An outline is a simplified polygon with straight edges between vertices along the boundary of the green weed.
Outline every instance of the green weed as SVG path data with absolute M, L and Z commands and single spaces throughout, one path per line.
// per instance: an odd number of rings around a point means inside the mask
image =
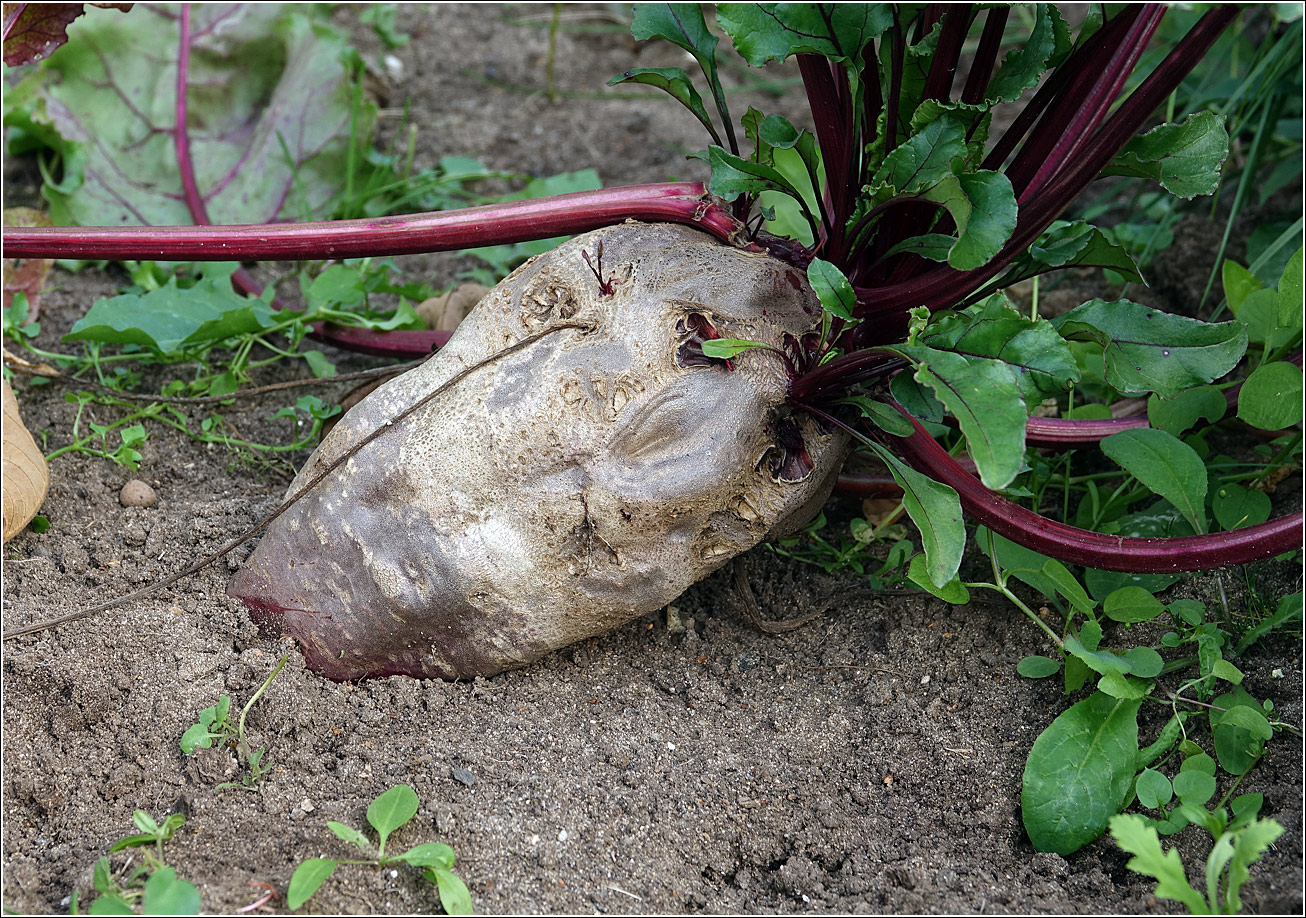
M 367 820 L 378 835 L 375 847 L 361 831 L 331 820 L 326 824 L 338 838 L 354 846 L 366 855 L 365 859 L 345 859 L 313 858 L 305 861 L 294 871 L 287 892 L 287 905 L 293 912 L 313 895 L 341 864 L 352 864 L 380 867 L 401 863 L 420 868 L 424 877 L 436 885 L 442 906 L 447 914 L 471 914 L 473 906 L 467 887 L 452 871 L 456 856 L 450 846 L 440 843 L 425 843 L 396 854 L 387 854 L 386 847 L 390 835 L 409 821 L 418 812 L 419 800 L 412 787 L 399 785 L 381 794 L 367 807 Z
M 230 788 L 248 790 L 256 790 L 259 783 L 272 766 L 264 762 L 265 749 L 255 749 L 249 743 L 245 729 L 246 718 L 251 708 L 268 688 L 287 662 L 289 655 L 283 655 L 269 676 L 241 710 L 238 720 L 233 724 L 230 718 L 231 699 L 224 694 L 215 705 L 201 711 L 197 722 L 186 730 L 179 741 L 180 749 L 187 755 L 194 755 L 199 749 L 232 745 L 247 771 L 239 783 L 229 782 L 217 785 L 217 789 Z

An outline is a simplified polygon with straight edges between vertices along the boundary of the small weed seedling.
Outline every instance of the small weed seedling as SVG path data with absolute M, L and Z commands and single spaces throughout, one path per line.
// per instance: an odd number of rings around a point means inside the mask
M 366 855 L 365 859 L 310 858 L 294 870 L 287 893 L 287 903 L 292 912 L 308 900 L 341 864 L 356 864 L 380 867 L 400 863 L 420 868 L 425 878 L 436 885 L 442 906 L 447 914 L 472 914 L 473 906 L 467 886 L 451 871 L 455 861 L 454 850 L 441 842 L 421 844 L 397 854 L 386 854 L 387 838 L 412 818 L 418 810 L 419 800 L 414 790 L 406 785 L 399 785 L 381 794 L 367 807 L 367 819 L 379 837 L 374 847 L 362 832 L 340 823 L 328 821 L 327 825 L 336 836 L 359 849 Z
M 178 877 L 175 870 L 163 862 L 163 843 L 171 839 L 186 820 L 181 814 L 171 814 L 160 824 L 146 811 L 136 810 L 132 820 L 140 832 L 119 840 L 110 849 L 109 855 L 98 860 L 94 869 L 93 886 L 101 895 L 90 904 L 88 915 L 133 915 L 138 904 L 145 915 L 156 914 L 192 915 L 200 912 L 201 900 L 197 887 Z M 139 848 L 143 857 L 140 863 L 129 862 L 116 878 L 109 857 L 128 848 Z M 72 914 L 79 914 L 75 892 L 69 906 Z
M 262 761 L 266 749 L 251 749 L 244 729 L 248 712 L 270 685 L 287 662 L 288 656 L 283 655 L 270 675 L 242 709 L 237 722 L 233 724 L 230 719 L 230 696 L 223 695 L 215 705 L 200 712 L 198 721 L 186 730 L 180 740 L 180 747 L 185 754 L 192 755 L 200 749 L 233 744 L 241 761 L 247 765 L 249 770 L 239 783 L 229 782 L 218 785 L 217 789 L 228 788 L 254 790 L 271 766 Z

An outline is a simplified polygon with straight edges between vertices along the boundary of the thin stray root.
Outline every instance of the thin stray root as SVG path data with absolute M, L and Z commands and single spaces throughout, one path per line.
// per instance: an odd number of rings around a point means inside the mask
M 761 610 L 749 581 L 746 562 L 743 556 L 737 556 L 733 562 L 733 572 L 735 584 L 742 600 L 746 617 L 758 630 L 771 635 L 786 633 L 797 629 L 821 616 L 831 607 L 832 603 L 827 603 L 817 610 L 792 619 L 772 620 L 763 618 Z
M 302 488 L 254 526 L 227 543 L 216 552 L 198 561 L 182 571 L 141 589 L 78 612 L 3 632 L 4 641 L 84 618 L 126 603 L 146 598 L 199 571 L 222 558 L 251 538 L 257 535 L 363 448 L 381 436 L 393 427 L 461 382 L 473 372 L 521 350 L 554 333 L 569 329 L 590 330 L 591 325 L 571 322 L 559 324 L 522 340 L 460 371 L 447 381 L 362 438 L 319 472 Z

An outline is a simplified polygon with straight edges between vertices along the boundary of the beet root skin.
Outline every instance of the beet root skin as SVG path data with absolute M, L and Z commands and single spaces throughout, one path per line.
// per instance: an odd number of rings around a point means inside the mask
M 847 439 L 786 408 L 788 373 L 775 351 L 754 350 L 725 361 L 680 363 L 687 337 L 710 324 L 715 336 L 756 340 L 780 348 L 786 334 L 798 338 L 820 324 L 820 306 L 800 271 L 768 256 L 741 252 L 684 226 L 626 224 L 586 234 L 522 266 L 487 295 L 437 356 L 378 389 L 345 415 L 295 478 L 290 495 L 365 436 L 463 370 L 553 326 L 570 325 L 477 369 L 364 447 L 275 521 L 228 591 L 248 603 L 256 619 L 296 637 L 311 667 L 334 680 L 399 674 L 464 679 L 501 672 L 659 608 L 737 554 L 812 517 L 826 497 L 848 448 Z M 788 461 L 796 430 L 802 439 L 803 464 Z M 601 278 L 590 268 L 602 250 Z

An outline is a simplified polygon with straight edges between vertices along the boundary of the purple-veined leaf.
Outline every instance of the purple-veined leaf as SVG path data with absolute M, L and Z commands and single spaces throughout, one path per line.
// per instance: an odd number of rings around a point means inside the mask
M 343 43 L 301 11 L 260 4 L 236 5 L 204 4 L 193 8 L 188 86 L 188 134 L 197 187 L 211 221 L 218 223 L 267 223 L 279 217 L 305 219 L 322 215 L 343 182 L 350 134 L 351 96 L 347 71 L 340 59 Z M 176 83 L 180 29 L 178 14 L 162 7 L 147 7 L 127 17 L 95 9 L 70 27 L 70 41 L 21 84 L 30 118 L 80 147 L 80 175 L 65 175 L 59 191 L 47 187 L 58 221 L 90 225 L 181 225 L 196 222 L 183 196 L 176 144 Z M 370 135 L 371 108 L 358 112 L 354 138 L 361 143 Z
M 117 9 L 125 12 L 131 9 L 133 3 L 5 3 L 3 7 L 3 57 L 5 65 L 16 66 L 40 61 L 68 40 L 66 29 L 73 21 L 82 15 L 86 6 Z

